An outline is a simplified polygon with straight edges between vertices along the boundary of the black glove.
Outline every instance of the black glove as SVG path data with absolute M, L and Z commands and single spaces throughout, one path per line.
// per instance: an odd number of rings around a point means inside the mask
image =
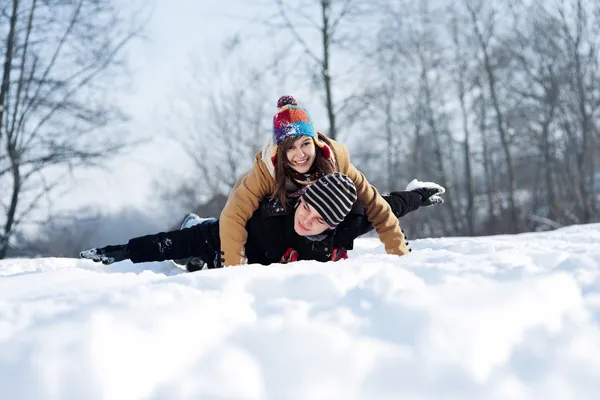
M 424 207 L 442 203 L 444 202 L 443 198 L 438 195 L 443 193 L 443 190 L 435 187 L 423 187 L 421 188 L 414 189 L 410 191 L 417 193 L 421 198 L 421 202 L 420 206 Z
M 100 248 L 94 248 L 80 252 L 80 257 L 93 260 L 95 262 L 101 262 L 106 265 L 125 260 L 130 258 L 128 248 L 127 250 L 127 245 L 110 245 Z
M 414 179 L 407 185 L 406 190 L 411 191 L 419 195 L 421 199 L 420 207 L 421 206 L 425 207 L 443 203 L 445 201 L 439 196 L 446 192 L 444 187 L 433 182 L 422 182 Z

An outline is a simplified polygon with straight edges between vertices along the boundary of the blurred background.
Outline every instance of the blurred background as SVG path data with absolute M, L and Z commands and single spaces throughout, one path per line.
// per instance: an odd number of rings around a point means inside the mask
M 413 179 L 436 182 L 447 188 L 444 205 L 418 211 L 400 221 L 409 237 L 470 236 L 548 230 L 568 225 L 600 222 L 600 1 L 446 0 L 427 1 L 381 0 L 218 1 L 214 0 L 7 0 L 0 3 L 0 51 L 3 57 L 0 101 L 0 257 L 75 256 L 84 248 L 124 242 L 131 237 L 175 228 L 190 210 L 202 216 L 218 216 L 236 179 L 251 166 L 253 156 L 269 138 L 278 96 L 293 95 L 312 115 L 317 129 L 348 146 L 353 162 L 381 192 L 401 190 Z

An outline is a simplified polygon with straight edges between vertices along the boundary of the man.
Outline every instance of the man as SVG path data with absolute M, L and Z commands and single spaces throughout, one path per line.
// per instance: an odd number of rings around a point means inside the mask
M 298 197 L 290 200 L 294 213 L 287 214 L 277 198 L 265 200 L 247 223 L 248 238 L 245 248 L 248 263 L 271 264 L 301 260 L 334 261 L 347 257 L 346 250 L 351 250 L 355 239 L 373 229 L 365 214 L 361 204 L 357 202 L 356 188 L 348 177 L 339 173 L 333 173 L 320 178 Z M 166 260 L 189 259 L 185 268 L 191 272 L 202 268 L 205 263 L 210 268 L 220 267 L 221 261 L 218 219 L 199 220 L 193 215 L 184 221 L 180 230 L 159 233 L 130 239 L 127 244 L 109 246 L 82 251 L 81 257 L 108 264 L 128 259 L 135 263 Z M 445 192 L 443 187 L 429 182 L 410 190 L 392 193 L 383 196 L 390 204 L 395 215 L 399 218 L 420 207 L 443 203 L 439 195 Z

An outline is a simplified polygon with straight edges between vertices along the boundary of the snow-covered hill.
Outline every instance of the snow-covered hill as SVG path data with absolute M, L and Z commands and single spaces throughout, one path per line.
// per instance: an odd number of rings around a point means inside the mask
M 378 239 L 360 239 L 349 260 L 335 263 L 300 262 L 283 266 L 249 266 L 187 274 L 167 263 L 132 264 L 128 262 L 105 266 L 78 259 L 12 259 L 0 261 L 0 398 L 5 399 L 113 399 L 286 399 L 461 399 L 557 399 L 596 399 L 600 390 L 600 224 L 571 227 L 551 232 L 475 238 L 448 238 L 411 241 L 412 253 L 404 258 L 385 255 Z

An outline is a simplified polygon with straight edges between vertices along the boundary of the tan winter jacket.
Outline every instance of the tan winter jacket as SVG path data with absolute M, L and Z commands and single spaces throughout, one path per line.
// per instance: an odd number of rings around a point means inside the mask
M 244 248 L 247 238 L 246 224 L 263 199 L 274 194 L 275 190 L 274 167 L 270 156 L 273 146 L 270 142 L 261 152 L 255 155 L 252 168 L 237 181 L 220 216 L 219 222 L 221 249 L 223 253 L 223 266 L 232 266 L 248 263 L 244 253 Z M 349 153 L 344 145 L 320 134 L 319 138 L 327 143 L 331 147 L 340 172 L 348 176 L 354 183 L 357 189 L 358 200 L 364 205 L 367 217 L 374 227 L 388 254 L 405 255 L 409 251 L 399 225 L 398 218 L 392 213 L 391 208 L 374 187 L 370 185 L 365 176 L 351 164 Z

